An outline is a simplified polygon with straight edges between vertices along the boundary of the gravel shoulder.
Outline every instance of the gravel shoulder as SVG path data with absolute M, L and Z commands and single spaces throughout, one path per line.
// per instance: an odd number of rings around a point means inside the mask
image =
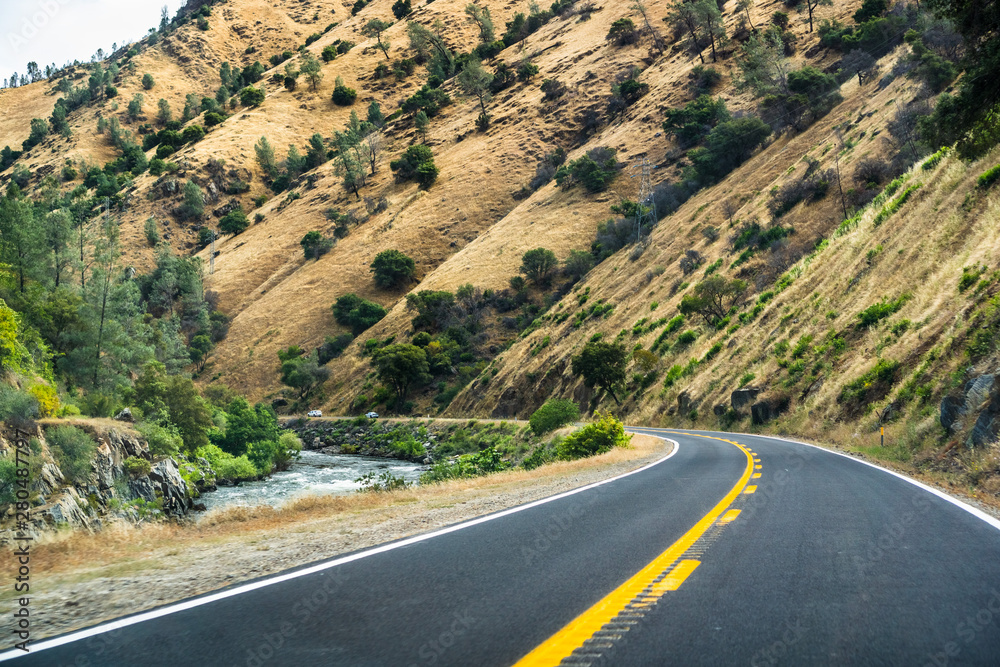
M 560 493 L 636 469 L 669 454 L 674 444 L 655 437 L 634 435 L 631 449 L 619 449 L 591 459 L 551 464 L 530 472 L 510 471 L 491 476 L 393 492 L 303 498 L 277 511 L 270 508 L 234 508 L 213 513 L 184 525 L 112 526 L 95 535 L 62 535 L 32 548 L 31 595 L 32 641 L 95 624 L 342 554 L 419 534 Z M 0 614 L 11 614 L 17 603 L 11 590 L 0 593 Z M 0 565 L 0 573 L 13 578 L 12 558 Z

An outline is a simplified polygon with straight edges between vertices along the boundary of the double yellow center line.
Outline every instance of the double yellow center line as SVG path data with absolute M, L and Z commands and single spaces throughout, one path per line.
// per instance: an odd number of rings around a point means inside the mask
M 727 510 L 744 490 L 759 461 L 746 446 L 731 440 L 694 434 L 682 434 L 724 441 L 737 447 L 746 455 L 747 465 L 739 480 L 721 501 L 678 540 L 641 570 L 516 663 L 514 667 L 529 667 L 554 666 L 603 632 L 612 633 L 631 617 L 649 607 L 668 591 L 677 590 L 683 582 L 701 563 L 696 559 L 679 560 L 722 516 L 721 524 L 728 524 L 739 514 L 739 510 Z

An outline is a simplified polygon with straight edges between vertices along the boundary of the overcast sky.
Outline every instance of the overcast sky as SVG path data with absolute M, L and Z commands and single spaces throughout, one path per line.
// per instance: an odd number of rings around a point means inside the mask
M 172 18 L 185 0 L 0 0 L 0 80 L 7 78 L 14 72 L 24 75 L 28 61 L 35 61 L 43 71 L 46 65 L 54 63 L 61 66 L 72 60 L 88 61 L 98 48 L 110 51 L 112 44 L 138 40 L 159 23 L 161 8 L 166 4 Z

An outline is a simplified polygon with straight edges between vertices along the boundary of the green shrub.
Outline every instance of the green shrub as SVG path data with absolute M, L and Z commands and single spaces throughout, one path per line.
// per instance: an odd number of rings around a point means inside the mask
M 607 452 L 616 447 L 628 447 L 631 436 L 625 434 L 624 427 L 620 421 L 610 414 L 604 414 L 596 413 L 597 421 L 588 425 L 563 439 L 557 447 L 557 455 L 559 459 L 570 460 L 587 457 Z
M 151 471 L 151 463 L 145 459 L 132 456 L 134 457 L 128 457 L 123 463 L 123 468 L 131 477 L 135 478 L 148 475 Z
M 235 209 L 226 214 L 219 222 L 219 230 L 224 233 L 228 234 L 237 235 L 246 230 L 249 226 L 249 221 L 245 213 L 239 209 Z
M 96 450 L 96 445 L 91 437 L 80 429 L 69 425 L 46 428 L 46 436 L 51 450 L 65 476 L 76 484 L 86 480 L 91 471 L 93 457 Z
M 163 426 L 150 422 L 138 424 L 137 429 L 147 442 L 152 454 L 159 456 L 176 456 L 181 450 L 183 446 L 183 440 L 177 429 L 172 425 Z
M 261 90 L 252 86 L 247 86 L 241 90 L 239 94 L 240 102 L 243 106 L 250 107 L 254 107 L 258 106 L 264 102 L 265 96 L 264 92 Z
M 386 309 L 376 303 L 368 301 L 351 292 L 338 298 L 332 308 L 334 317 L 337 322 L 352 329 L 354 335 L 358 335 L 385 317 L 387 313 Z
M 869 328 L 900 310 L 902 307 L 910 298 L 910 294 L 905 294 L 893 301 L 884 299 L 880 302 L 867 308 L 858 315 L 859 327 L 865 327 Z
M 406 431 L 391 443 L 390 448 L 394 455 L 400 458 L 409 459 L 423 458 L 426 454 L 426 450 L 422 443 L 417 441 L 411 432 Z
M 332 96 L 332 101 L 339 106 L 349 106 L 353 104 L 357 96 L 357 94 L 355 90 L 348 87 L 342 83 L 338 83 L 335 87 Z
M 407 488 L 409 485 L 403 477 L 399 476 L 394 476 L 390 471 L 385 471 L 376 477 L 376 473 L 373 471 L 353 480 L 361 485 L 359 492 L 388 492 Z
M 580 416 L 579 408 L 573 401 L 565 399 L 549 399 L 530 416 L 529 423 L 531 429 L 537 437 L 578 420 Z
M 245 454 L 235 457 L 225 452 L 215 445 L 206 445 L 196 450 L 196 456 L 206 459 L 216 474 L 217 479 L 235 483 L 234 482 L 255 480 L 259 478 L 258 470 Z
M 692 330 L 687 330 L 679 335 L 676 342 L 677 346 L 683 347 L 689 345 L 695 341 L 697 337 L 697 333 Z
M 881 398 L 886 395 L 895 381 L 901 365 L 899 361 L 880 359 L 876 366 L 856 380 L 845 385 L 841 390 L 840 401 L 844 403 L 870 403 Z
M 999 180 L 1000 180 L 1000 165 L 996 165 L 986 171 L 978 177 L 977 181 L 978 187 L 985 189 L 989 187 Z
M 23 426 L 39 416 L 39 407 L 38 400 L 32 395 L 5 384 L 0 383 L 0 421 L 19 426 Z
M 422 484 L 439 482 L 451 479 L 469 478 L 487 475 L 510 468 L 511 464 L 503 459 L 499 451 L 494 447 L 490 446 L 474 454 L 465 454 L 452 461 L 443 461 L 434 465 L 429 471 L 421 475 L 420 480 Z
M 14 503 L 16 499 L 17 481 L 18 481 L 16 460 L 13 455 L 0 456 L 0 508 Z

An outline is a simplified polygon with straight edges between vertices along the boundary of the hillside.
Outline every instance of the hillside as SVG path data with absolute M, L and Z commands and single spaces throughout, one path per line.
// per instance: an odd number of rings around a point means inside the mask
M 204 110 L 184 122 L 208 133 L 165 154 L 166 174 L 139 173 L 123 187 L 118 215 L 127 261 L 142 271 L 155 264 L 144 226 L 150 215 L 175 252 L 211 259 L 197 232 L 239 207 L 252 223 L 244 232 L 221 236 L 205 287 L 231 322 L 196 379 L 202 387 L 221 383 L 253 398 L 342 413 L 392 409 L 395 402 L 373 373 L 373 349 L 410 341 L 422 327 L 449 356 L 406 397 L 416 413 L 524 418 L 550 397 L 570 397 L 587 410 L 613 410 L 633 421 L 661 425 L 750 428 L 750 402 L 774 428 L 846 443 L 886 421 L 898 449 L 879 453 L 904 462 L 966 436 L 936 426 L 940 400 L 997 365 L 996 348 L 969 343 L 995 325 L 998 189 L 979 186 L 977 178 L 1000 160 L 997 148 L 970 161 L 948 151 L 925 163 L 937 145 L 917 141 L 917 117 L 929 114 L 942 90 L 955 93 L 956 29 L 901 1 L 864 19 L 894 27 L 860 45 L 876 55 L 859 76 L 840 76 L 850 55 L 829 35 L 855 23 L 861 1 L 816 7 L 813 26 L 792 2 L 723 3 L 718 18 L 731 40 L 694 48 L 686 31 L 663 22 L 672 9 L 665 1 L 645 4 L 655 38 L 634 7 L 610 2 L 557 3 L 519 36 L 490 50 L 482 65 L 492 73 L 509 66 L 511 80 L 482 105 L 451 76 L 437 82 L 452 101 L 431 117 L 423 137 L 405 101 L 419 91 L 436 65 L 434 50 L 409 73 L 376 75 L 377 67 L 417 57 L 407 30 L 409 21 L 435 32 L 460 63 L 479 43 L 479 29 L 466 17 L 467 0 L 435 0 L 397 21 L 390 0 L 349 5 L 331 2 L 228 0 L 205 4 L 203 19 L 185 21 L 157 41 L 116 57 L 122 64 L 115 99 L 92 102 L 69 114 L 70 139 L 49 135 L 0 176 L 6 182 L 18 167 L 28 167 L 34 185 L 72 160 L 80 175 L 60 185 L 65 192 L 79 186 L 88 165 L 104 165 L 120 154 L 97 129 L 98 119 L 115 117 L 138 138 L 156 130 L 156 99 L 163 97 L 179 117 L 187 95 L 215 97 L 223 61 L 242 68 L 265 63 L 255 85 L 265 93 L 259 104 L 240 102 L 236 88 L 220 97 L 225 118 L 212 127 Z M 661 127 L 671 111 L 685 108 L 701 91 L 720 101 L 732 123 L 763 116 L 770 128 L 738 162 L 707 177 L 694 157 L 719 119 L 694 124 L 695 141 Z M 348 292 L 381 305 L 389 312 L 325 365 L 330 377 L 310 391 L 293 392 L 282 384 L 278 352 L 295 345 L 308 353 L 349 328 L 335 321 L 330 307 Z M 618 400 L 575 375 L 571 359 L 595 339 L 653 351 L 646 367 L 630 366 Z M 373 169 L 356 192 L 346 186 L 339 136 L 374 103 L 385 115 Z M 662 208 L 640 243 L 624 237 L 607 253 L 594 246 L 597 228 L 639 199 L 640 162 L 652 164 L 650 185 Z M 0 136 L 13 147 L 28 137 L 29 121 L 53 112 L 53 82 L 0 91 Z M 598 191 L 544 179 L 529 189 L 540 163 L 561 148 L 567 164 L 612 148 L 615 175 Z M 514 288 L 525 251 L 548 248 L 561 263 L 575 251 L 596 251 L 598 263 L 577 282 L 560 275 Z M 769 92 L 747 84 L 746 55 L 755 38 L 744 20 L 762 31 L 773 23 L 785 49 L 768 62 L 782 82 Z M 439 173 L 429 188 L 395 178 L 388 164 L 417 142 L 429 146 Z M 414 280 L 389 290 L 377 287 L 368 266 L 384 250 L 402 250 L 415 262 Z M 744 285 L 716 318 L 678 309 L 711 278 Z M 473 286 L 435 326 L 413 325 L 419 292 L 458 292 Z M 318 162 L 276 186 L 289 144 L 305 154 L 315 134 L 325 149 Z M 528 5 L 486 1 L 498 38 Z M 314 88 L 301 76 L 291 89 L 281 81 L 286 64 L 301 67 L 312 54 L 322 75 Z M 206 197 L 204 214 L 179 214 L 185 182 L 197 184 Z M 319 259 L 306 259 L 299 241 L 315 230 L 334 243 Z M 276 149 L 277 167 L 264 169 L 254 148 L 263 136 Z M 815 81 L 795 98 L 787 89 L 788 74 L 808 71 Z M 129 121 L 124 106 L 140 91 L 146 97 L 141 116 Z M 331 102 L 338 82 L 358 92 L 351 105 Z M 608 36 L 627 17 L 640 29 L 620 41 Z M 390 23 L 376 39 L 362 31 L 374 18 Z M 906 29 L 921 34 L 931 49 L 902 40 Z M 731 394 L 746 388 L 747 404 L 735 411 Z M 515 80 L 514 72 L 527 62 L 538 71 Z M 481 108 L 489 113 L 488 129 L 476 129 Z M 700 83 L 706 67 L 718 73 L 714 81 Z M 149 91 L 140 82 L 146 72 L 157 82 Z M 79 66 L 64 76 L 87 81 Z

